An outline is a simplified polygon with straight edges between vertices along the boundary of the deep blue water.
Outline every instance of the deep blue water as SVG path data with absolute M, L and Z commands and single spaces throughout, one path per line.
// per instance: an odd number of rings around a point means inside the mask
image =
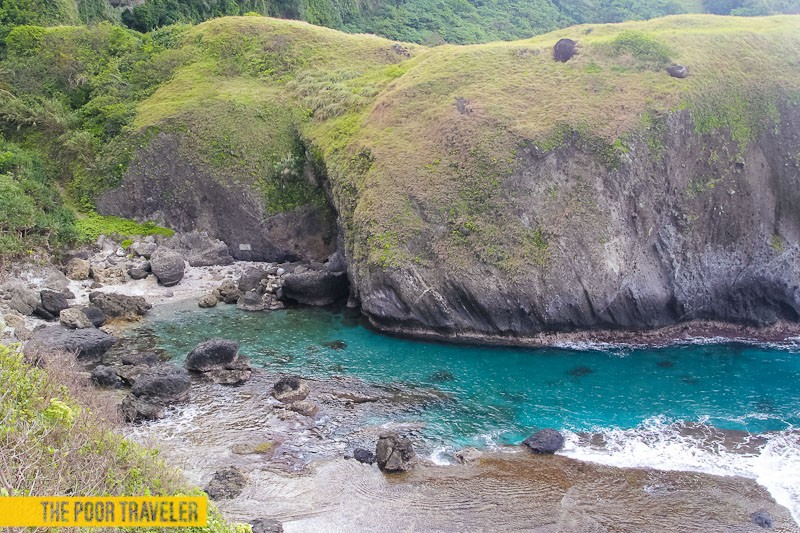
M 589 350 L 479 347 L 407 340 L 378 334 L 348 313 L 317 309 L 302 309 L 250 314 L 226 305 L 206 311 L 186 303 L 158 309 L 141 327 L 152 329 L 163 348 L 175 358 L 183 358 L 197 343 L 217 336 L 237 340 L 256 366 L 311 377 L 350 375 L 372 383 L 441 391 L 447 398 L 398 415 L 400 421 L 425 422 L 422 434 L 436 443 L 459 446 L 518 442 L 537 428 L 550 427 L 578 432 L 614 427 L 624 429 L 633 428 L 653 417 L 690 422 L 703 422 L 717 427 L 755 433 L 800 428 L 800 349 L 734 344 L 680 345 L 660 348 Z M 329 343 L 342 342 L 337 349 Z

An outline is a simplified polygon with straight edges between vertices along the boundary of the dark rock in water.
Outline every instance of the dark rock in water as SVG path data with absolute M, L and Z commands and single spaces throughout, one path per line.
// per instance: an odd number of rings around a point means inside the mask
M 772 516 L 767 512 L 763 510 L 759 510 L 751 514 L 750 517 L 751 521 L 758 526 L 767 529 L 771 529 L 773 524 Z
M 283 533 L 284 530 L 281 523 L 277 520 L 264 518 L 258 518 L 249 522 L 252 528 L 252 533 Z
M 239 347 L 238 343 L 232 340 L 220 339 L 213 339 L 199 344 L 187 355 L 185 367 L 189 370 L 199 372 L 206 372 L 211 370 L 218 366 L 231 363 L 235 360 L 238 353 Z
M 656 363 L 659 368 L 670 368 L 674 367 L 675 363 L 672 361 L 667 360 L 663 360 Z
M 97 291 L 90 294 L 89 299 L 92 304 L 97 307 L 108 317 L 129 320 L 135 320 L 145 315 L 153 307 L 144 298 L 137 296 L 131 296 L 113 293 L 106 293 Z
M 561 433 L 552 429 L 544 429 L 535 433 L 521 443 L 526 446 L 535 453 L 540 454 L 552 454 L 559 450 L 563 447 L 565 439 Z
M 62 310 L 69 308 L 66 295 L 62 293 L 49 290 L 43 290 L 40 292 L 41 304 L 42 308 L 48 312 L 51 316 L 58 316 Z
M 236 304 L 242 295 L 242 293 L 237 286 L 232 280 L 225 280 L 213 293 L 219 300 L 227 304 Z
M 281 379 L 274 385 L 272 395 L 279 401 L 283 403 L 290 403 L 304 400 L 310 392 L 310 388 L 304 380 L 295 376 L 289 376 Z
M 122 357 L 121 361 L 123 365 L 136 365 L 153 366 L 158 364 L 161 362 L 161 358 L 155 352 L 139 352 L 141 353 L 129 354 Z
M 346 349 L 347 345 L 344 341 L 340 340 L 336 340 L 336 341 L 327 342 L 323 343 L 323 346 L 329 348 L 336 350 L 342 350 Z
M 256 291 L 263 292 L 263 288 L 261 284 L 261 280 L 268 278 L 268 273 L 267 269 L 258 267 L 250 267 L 242 274 L 237 285 L 238 290 L 243 293 L 255 290 Z
M 99 327 L 103 325 L 106 320 L 106 316 L 104 312 L 98 307 L 94 306 L 87 306 L 82 309 L 83 312 L 92 323 L 95 327 Z
M 401 438 L 395 433 L 385 433 L 380 435 L 376 448 L 375 454 L 377 463 L 380 469 L 385 472 L 400 472 L 408 470 L 415 457 L 412 442 L 406 438 Z
M 91 378 L 94 383 L 101 387 L 114 387 L 120 382 L 119 378 L 114 368 L 104 365 L 99 365 L 93 369 L 91 373 Z
M 376 460 L 376 457 L 374 453 L 368 450 L 361 448 L 356 448 L 353 453 L 353 458 L 359 462 L 366 464 L 374 464 Z
M 244 472 L 235 466 L 231 466 L 219 471 L 215 472 L 211 480 L 204 490 L 205 490 L 210 498 L 214 500 L 218 500 L 233 499 L 240 495 L 247 483 L 247 478 Z
M 436 383 L 441 383 L 450 382 L 454 380 L 454 376 L 451 371 L 443 370 L 439 370 L 432 373 L 428 378 L 429 381 Z
M 347 274 L 343 272 L 329 272 L 322 270 L 308 270 L 298 273 L 296 268 L 295 273 L 284 275 L 283 299 L 296 301 L 301 304 L 319 306 L 329 305 L 349 295 L 349 285 Z
M 676 64 L 671 66 L 666 69 L 668 74 L 673 77 L 682 79 L 688 77 L 689 73 L 688 67 L 681 65 Z
M 578 366 L 568 370 L 567 374 L 573 377 L 582 377 L 593 373 L 594 372 L 591 368 L 584 366 Z
M 566 62 L 572 58 L 575 55 L 577 42 L 566 38 L 561 38 L 555 45 L 553 49 L 553 56 L 555 61 L 562 62 Z
M 61 351 L 76 354 L 78 359 L 86 361 L 99 360 L 106 351 L 116 343 L 118 339 L 98 329 L 67 329 L 60 325 L 37 329 L 26 345 L 26 350 L 43 352 Z
M 183 257 L 175 251 L 163 248 L 159 248 L 150 258 L 151 269 L 161 285 L 168 287 L 177 285 L 182 279 L 185 272 L 185 265 Z
M 125 419 L 131 422 L 139 420 L 152 420 L 163 418 L 167 406 L 187 401 L 191 385 L 191 381 L 188 373 L 185 369 L 169 365 L 162 365 L 153 368 L 149 368 L 137 377 L 130 393 L 123 399 L 120 410 Z

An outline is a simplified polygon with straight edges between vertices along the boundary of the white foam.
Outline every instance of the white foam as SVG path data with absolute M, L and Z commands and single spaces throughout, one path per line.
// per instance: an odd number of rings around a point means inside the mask
M 707 426 L 694 427 L 694 431 L 687 432 L 684 424 L 672 422 L 660 416 L 648 420 L 635 429 L 600 429 L 596 432 L 603 436 L 604 444 L 600 446 L 593 445 L 576 434 L 567 432 L 565 447 L 560 454 L 577 459 L 617 467 L 645 467 L 663 470 L 692 471 L 725 476 L 734 475 L 750 478 L 766 488 L 777 503 L 789 509 L 795 521 L 800 525 L 800 433 L 793 429 L 760 435 L 765 441 L 757 443 L 748 439 L 736 444 L 722 442 L 718 432 Z

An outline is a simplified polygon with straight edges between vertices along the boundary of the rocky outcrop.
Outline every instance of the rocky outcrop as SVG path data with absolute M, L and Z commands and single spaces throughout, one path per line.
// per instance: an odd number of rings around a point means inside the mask
M 183 277 L 185 272 L 185 265 L 183 257 L 178 253 L 172 250 L 164 248 L 159 248 L 150 258 L 151 271 L 156 277 L 161 285 L 168 287 L 177 285 Z
M 217 239 L 211 239 L 206 232 L 191 231 L 191 232 L 179 234 L 165 242 L 165 246 L 180 252 L 186 259 L 190 266 L 194 267 L 205 266 L 227 265 L 232 264 L 234 260 L 230 253 L 227 245 L 223 242 Z
M 524 440 L 522 444 L 536 454 L 552 454 L 560 450 L 563 446 L 565 441 L 564 437 L 559 431 L 547 428 L 539 431 Z
M 375 455 L 377 464 L 382 471 L 391 473 L 405 471 L 411 468 L 412 462 L 415 458 L 415 454 L 412 443 L 409 439 L 400 437 L 394 433 L 385 433 L 380 435 L 376 447 Z
M 9 308 L 18 312 L 23 315 L 28 316 L 40 305 L 40 299 L 36 292 L 29 288 L 26 284 L 19 280 L 12 279 L 0 285 L 0 295 L 3 301 Z
M 330 305 L 343 298 L 347 297 L 349 290 L 348 278 L 346 272 L 330 272 L 326 270 L 306 270 L 283 275 L 283 300 L 291 300 L 302 304 L 318 306 Z
M 236 283 L 231 280 L 224 280 L 218 288 L 214 290 L 213 294 L 218 300 L 227 304 L 236 304 L 243 294 L 238 288 Z
M 185 365 L 188 370 L 216 383 L 228 385 L 240 384 L 250 379 L 252 372 L 252 368 L 249 358 L 239 353 L 239 346 L 237 342 L 223 339 L 213 339 L 199 344 L 187 355 Z
M 89 298 L 90 302 L 104 313 L 106 317 L 128 320 L 135 320 L 145 316 L 152 307 L 143 297 L 126 295 L 113 293 L 106 293 L 97 291 L 90 293 Z
M 188 372 L 182 368 L 169 365 L 161 365 L 147 370 L 138 376 L 130 392 L 123 400 L 119 410 L 127 421 L 146 420 L 152 420 L 163 418 L 166 408 L 170 405 L 184 402 L 188 400 L 191 383 Z
M 78 359 L 86 361 L 99 360 L 106 351 L 117 342 L 116 338 L 98 329 L 68 329 L 58 325 L 39 329 L 35 331 L 25 347 L 26 353 L 59 351 L 76 354 Z
M 113 387 L 120 383 L 120 379 L 113 367 L 102 365 L 97 365 L 91 372 L 91 379 L 97 386 L 104 387 Z

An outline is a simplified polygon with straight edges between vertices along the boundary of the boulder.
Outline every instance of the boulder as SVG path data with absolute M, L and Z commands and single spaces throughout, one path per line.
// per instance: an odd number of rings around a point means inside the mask
M 54 316 L 58 316 L 62 310 L 67 309 L 69 306 L 66 295 L 62 293 L 45 289 L 40 292 L 41 307 Z
M 565 439 L 559 431 L 550 428 L 538 431 L 523 441 L 522 444 L 526 446 L 533 452 L 537 454 L 552 454 L 559 450 L 563 447 Z
M 35 291 L 31 290 L 21 281 L 12 279 L 0 286 L 0 293 L 5 304 L 10 308 L 26 316 L 32 315 L 34 310 L 40 305 L 40 298 Z
M 145 315 L 152 307 L 143 297 L 101 292 L 96 291 L 91 293 L 89 297 L 90 302 L 100 309 L 108 318 L 118 318 L 128 320 L 135 320 Z
M 231 280 L 225 280 L 213 293 L 218 299 L 218 300 L 227 304 L 236 304 L 243 293 L 238 288 L 236 283 Z
M 554 46 L 553 51 L 553 57 L 555 61 L 562 62 L 567 62 L 575 55 L 577 42 L 573 40 L 565 38 L 561 38 Z
M 218 304 L 219 300 L 214 294 L 204 296 L 198 303 L 199 308 L 213 308 Z
M 150 262 L 152 271 L 161 285 L 168 287 L 175 286 L 180 282 L 184 275 L 185 269 L 185 265 L 183 257 L 175 251 L 164 248 L 159 248 L 151 255 Z
M 98 360 L 112 346 L 117 342 L 116 338 L 98 329 L 67 329 L 60 325 L 56 325 L 39 329 L 34 332 L 31 339 L 26 345 L 26 349 L 32 352 L 51 351 L 61 351 L 76 354 L 79 360 Z
M 262 311 L 268 308 L 264 302 L 261 294 L 255 290 L 250 290 L 242 295 L 242 296 L 237 303 L 237 309 L 252 312 Z
M 292 411 L 296 412 L 304 416 L 310 417 L 314 417 L 319 411 L 319 406 L 313 402 L 306 400 L 299 400 L 301 401 L 296 401 L 289 404 L 288 408 Z
M 666 69 L 667 73 L 672 77 L 678 78 L 682 79 L 685 78 L 689 75 L 689 70 L 687 66 L 681 65 L 676 64 L 671 66 Z
M 165 242 L 166 246 L 182 253 L 191 267 L 226 265 L 232 264 L 234 260 L 230 253 L 227 245 L 220 240 L 211 238 L 206 232 L 190 231 L 190 232 L 178 234 Z
M 208 371 L 202 373 L 202 377 L 218 384 L 227 385 L 239 385 L 249 380 L 252 375 L 252 367 L 250 359 L 243 355 L 239 354 L 233 362 L 220 365 Z
M 199 344 L 187 355 L 185 365 L 188 370 L 200 374 L 205 378 L 217 383 L 227 385 L 236 385 L 249 380 L 252 374 L 252 368 L 249 358 L 238 353 L 239 344 L 234 341 L 222 339 L 214 339 Z
M 211 480 L 204 490 L 212 500 L 218 500 L 233 499 L 240 495 L 247 483 L 247 478 L 244 472 L 235 466 L 231 466 L 219 471 L 215 472 Z
M 252 529 L 252 533 L 283 533 L 284 530 L 281 523 L 277 520 L 265 518 L 260 518 L 249 521 Z
M 120 381 L 115 369 L 109 366 L 103 365 L 99 365 L 93 369 L 91 373 L 91 380 L 97 385 L 101 387 L 115 387 Z
M 133 243 L 129 246 L 129 250 L 134 254 L 140 257 L 144 257 L 145 259 L 149 259 L 159 246 L 155 242 L 138 241 Z
M 121 266 L 111 266 L 107 268 L 103 268 L 98 266 L 93 266 L 91 270 L 92 278 L 98 283 L 114 285 L 126 283 L 128 280 L 128 275 L 126 269 Z
M 182 368 L 165 364 L 148 369 L 138 376 L 130 392 L 122 402 L 120 409 L 126 420 L 133 421 L 144 419 L 150 420 L 163 418 L 166 407 L 173 404 L 187 401 L 188 399 L 191 382 L 188 372 Z
M 259 267 L 250 267 L 242 274 L 237 285 L 239 290 L 243 293 L 255 290 L 260 292 L 262 288 L 261 281 L 268 277 L 267 269 Z
M 282 288 L 284 300 L 292 300 L 301 304 L 320 306 L 329 305 L 340 299 L 347 297 L 349 293 L 349 285 L 347 274 L 343 272 L 330 272 L 322 270 L 308 270 L 298 273 L 296 268 L 295 273 L 283 275 L 284 282 Z
M 88 260 L 76 257 L 69 260 L 65 266 L 65 273 L 68 278 L 72 280 L 81 281 L 88 279 L 90 275 L 90 263 Z
M 374 453 L 368 450 L 361 448 L 356 448 L 353 453 L 353 458 L 359 462 L 366 464 L 374 464 L 376 460 L 376 457 Z
M 773 521 L 771 516 L 768 512 L 763 510 L 759 510 L 750 514 L 750 518 L 753 523 L 758 526 L 765 529 L 771 529 L 773 525 Z
M 289 376 L 281 379 L 274 385 L 272 395 L 279 401 L 283 403 L 291 403 L 303 400 L 309 395 L 310 389 L 307 383 L 301 378 L 294 376 Z
M 60 311 L 59 318 L 61 324 L 68 328 L 75 329 L 92 328 L 94 325 L 87 315 L 83 311 L 82 309 L 76 308 L 68 308 Z
M 409 439 L 400 437 L 395 433 L 385 433 L 380 435 L 376 447 L 375 455 L 377 464 L 382 471 L 387 472 L 400 472 L 409 470 L 415 457 L 412 443 Z
M 87 306 L 82 309 L 82 311 L 92 323 L 96 327 L 100 327 L 104 324 L 106 320 L 106 316 L 104 312 L 98 307 L 94 306 Z
M 128 274 L 131 279 L 135 280 L 139 280 L 146 279 L 150 275 L 149 271 L 139 267 L 132 267 L 128 269 Z
M 143 374 L 150 370 L 151 365 L 123 365 L 116 368 L 116 373 L 125 385 L 132 387 L 139 378 Z

